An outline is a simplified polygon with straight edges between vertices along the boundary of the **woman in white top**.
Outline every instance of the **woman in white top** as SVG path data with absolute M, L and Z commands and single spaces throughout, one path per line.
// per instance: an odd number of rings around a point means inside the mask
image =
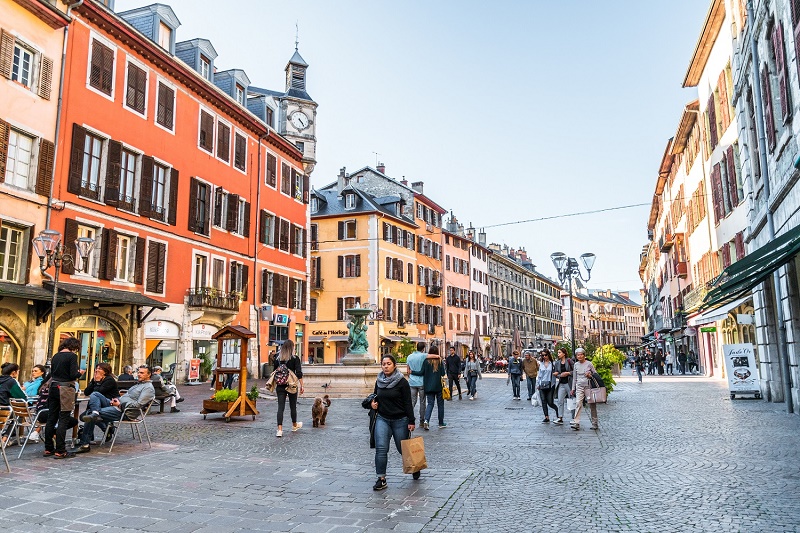
M 553 381 L 553 366 L 552 357 L 549 351 L 545 349 L 542 352 L 542 361 L 540 365 L 536 380 L 536 387 L 539 392 L 541 402 L 544 415 L 543 423 L 550 423 L 548 406 L 552 407 L 555 412 L 555 416 L 559 417 L 558 409 L 554 402 L 554 395 L 555 387 Z
M 580 430 L 580 418 L 583 406 L 585 395 L 585 390 L 589 388 L 589 379 L 596 370 L 591 362 L 586 360 L 584 348 L 577 348 L 575 353 L 578 360 L 574 365 L 574 372 L 572 389 L 572 393 L 577 395 L 577 405 L 574 417 L 570 425 L 575 430 Z M 597 430 L 598 426 L 597 408 L 595 403 L 589 403 L 592 424 L 591 428 Z

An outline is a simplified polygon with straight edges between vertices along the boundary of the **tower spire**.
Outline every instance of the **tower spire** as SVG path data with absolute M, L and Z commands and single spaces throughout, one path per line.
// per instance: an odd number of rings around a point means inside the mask
M 296 53 L 298 51 L 299 39 L 299 24 L 297 20 L 296 23 L 296 32 L 295 45 L 295 49 Z

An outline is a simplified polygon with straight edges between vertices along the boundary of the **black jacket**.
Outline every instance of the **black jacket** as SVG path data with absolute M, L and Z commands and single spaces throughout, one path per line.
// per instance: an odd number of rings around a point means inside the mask
M 116 380 L 111 376 L 106 376 L 100 383 L 93 380 L 89 382 L 88 386 L 85 388 L 84 393 L 87 397 L 93 392 L 98 392 L 108 399 L 117 398 L 120 396 Z
M 383 418 L 389 420 L 398 420 L 404 418 L 408 418 L 408 424 L 415 424 L 416 420 L 414 414 L 413 404 L 411 398 L 410 387 L 406 379 L 402 378 L 394 388 L 379 388 L 376 383 L 374 390 L 378 404 L 377 414 Z
M 289 360 L 285 362 L 287 368 L 293 372 L 297 377 L 299 379 L 303 378 L 301 361 L 299 357 L 292 356 Z M 275 358 L 275 362 L 274 364 L 273 371 L 276 370 L 280 366 L 281 362 L 279 358 Z
M 69 382 L 77 380 L 81 375 L 78 365 L 78 357 L 75 353 L 68 351 L 60 351 L 54 355 L 51 361 L 51 379 L 55 382 Z
M 461 373 L 462 369 L 462 361 L 460 357 L 456 354 L 451 354 L 453 355 L 448 355 L 445 359 L 446 366 L 446 370 L 447 374 L 457 374 Z

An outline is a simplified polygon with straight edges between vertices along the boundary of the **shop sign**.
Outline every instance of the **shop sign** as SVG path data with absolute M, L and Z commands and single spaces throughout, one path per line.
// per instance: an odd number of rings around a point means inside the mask
M 402 336 L 407 336 L 410 334 L 406 331 L 398 330 L 391 330 L 387 333 L 389 333 L 389 335 Z
M 274 324 L 277 325 L 282 325 L 284 326 L 288 325 L 289 321 L 289 316 L 285 314 L 275 314 L 274 317 Z
M 190 365 L 189 369 L 188 378 L 191 381 L 195 381 L 199 380 L 200 374 L 200 367 L 203 360 L 195 358 L 190 360 Z
M 194 324 L 192 330 L 192 338 L 195 340 L 211 340 L 213 334 L 214 334 L 219 330 L 214 326 L 206 324 Z
M 730 392 L 734 393 L 738 392 L 743 393 L 755 393 L 760 392 L 760 387 L 758 381 L 756 365 L 752 343 L 743 343 L 741 344 L 723 344 L 723 351 Z
M 167 321 L 150 321 L 145 323 L 144 327 L 145 331 L 145 338 L 176 339 L 180 337 L 180 329 L 178 325 Z
M 708 327 L 701 327 L 700 330 L 701 332 L 706 333 L 713 333 L 717 331 L 717 328 L 714 326 L 710 326 Z
M 340 335 L 345 336 L 349 335 L 348 330 L 315 330 L 311 332 L 311 335 L 317 336 L 321 336 Z

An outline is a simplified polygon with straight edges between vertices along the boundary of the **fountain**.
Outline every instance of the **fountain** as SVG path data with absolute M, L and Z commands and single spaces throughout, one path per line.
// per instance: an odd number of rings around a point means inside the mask
M 367 329 L 366 318 L 373 311 L 368 308 L 355 307 L 357 308 L 344 309 L 350 319 L 347 327 L 349 332 L 348 339 L 348 351 L 341 361 L 342 364 L 348 366 L 363 366 L 375 364 L 375 359 L 368 352 L 369 345 L 366 336 Z

